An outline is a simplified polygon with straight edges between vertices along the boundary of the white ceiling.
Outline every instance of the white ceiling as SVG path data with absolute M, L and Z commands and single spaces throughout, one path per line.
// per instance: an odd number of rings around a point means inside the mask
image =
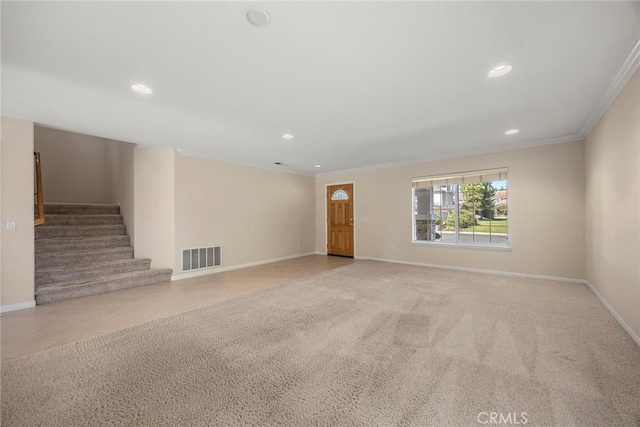
M 309 174 L 462 155 L 578 138 L 639 38 L 640 3 L 634 2 L 278 2 L 274 3 L 242 2 L 2 2 L 2 113 L 57 128 L 148 145 L 170 146 L 211 158 L 298 173 Z M 272 20 L 266 27 L 254 27 L 245 19 L 248 9 L 258 6 L 268 11 Z M 502 63 L 513 64 L 513 72 L 497 80 L 485 77 L 490 68 Z M 147 97 L 132 93 L 129 85 L 140 82 L 153 87 L 154 93 Z M 504 136 L 505 129 L 520 128 L 517 136 Z M 281 138 L 283 132 L 296 136 L 290 142 Z

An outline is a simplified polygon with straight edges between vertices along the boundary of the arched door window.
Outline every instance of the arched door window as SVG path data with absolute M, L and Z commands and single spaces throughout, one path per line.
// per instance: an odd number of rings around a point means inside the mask
M 339 189 L 334 192 L 331 197 L 331 200 L 349 200 L 349 197 L 347 193 L 343 190 Z

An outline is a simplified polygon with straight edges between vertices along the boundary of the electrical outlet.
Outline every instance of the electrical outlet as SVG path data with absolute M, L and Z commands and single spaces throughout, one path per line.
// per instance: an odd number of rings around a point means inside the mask
M 392 245 L 392 251 L 396 252 L 397 250 L 397 245 L 393 244 L 395 245 Z
M 11 232 L 17 231 L 16 230 L 16 222 L 14 221 L 8 221 L 6 224 L 6 231 Z
M 233 250 L 229 250 L 228 253 L 229 258 L 231 258 L 233 255 Z

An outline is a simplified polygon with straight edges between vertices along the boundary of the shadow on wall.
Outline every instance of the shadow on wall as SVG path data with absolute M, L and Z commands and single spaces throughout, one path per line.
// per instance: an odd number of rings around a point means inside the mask
M 87 203 L 120 204 L 125 203 L 126 186 L 130 185 L 132 190 L 133 182 L 126 182 L 128 176 L 133 177 L 133 152 L 134 144 L 38 126 L 34 127 L 34 150 L 41 153 L 43 169 L 43 178 L 45 202 Z

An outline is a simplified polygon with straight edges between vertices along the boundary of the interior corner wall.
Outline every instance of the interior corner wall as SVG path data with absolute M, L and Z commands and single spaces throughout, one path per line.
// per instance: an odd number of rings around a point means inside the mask
M 33 156 L 34 138 L 34 123 L 2 116 L 1 123 L 1 214 L 2 220 L 0 260 L 1 264 L 1 303 L 3 310 L 12 305 L 18 305 L 22 308 L 34 303 L 34 266 L 34 160 Z M 11 232 L 7 231 L 5 225 L 7 221 L 15 221 L 17 230 Z
M 112 140 L 108 140 L 107 150 L 108 154 L 109 184 L 109 203 L 120 204 L 120 211 L 123 216 L 124 223 L 127 227 L 127 232 L 130 236 L 131 244 L 135 249 L 135 232 L 134 209 L 135 205 L 134 194 L 134 154 L 135 144 Z
M 175 265 L 179 268 L 175 273 L 180 274 L 182 249 L 220 245 L 222 249 L 222 268 L 249 264 L 313 253 L 315 243 L 314 178 L 184 155 L 176 153 L 176 240 Z
M 607 112 L 589 134 L 585 141 L 586 187 L 586 279 L 634 333 L 640 338 L 640 71 L 633 76 L 620 93 Z
M 35 150 L 41 153 L 43 185 L 45 202 L 94 203 L 110 203 L 110 180 L 108 162 L 108 141 L 102 138 L 39 126 L 35 126 L 34 142 Z
M 326 185 L 354 182 L 355 257 L 419 263 L 574 279 L 584 279 L 584 180 L 583 141 L 572 142 L 394 167 L 341 174 L 321 175 L 316 178 L 316 252 L 326 253 Z M 509 218 L 508 229 L 511 251 L 503 251 L 464 247 L 452 247 L 412 243 L 412 177 L 508 167 L 508 200 Z
M 136 146 L 134 150 L 134 203 L 135 207 L 133 233 L 135 244 L 134 250 L 136 258 L 150 258 L 152 268 L 172 268 L 175 272 L 175 212 L 176 208 L 175 191 L 175 150 L 171 148 L 156 148 Z

